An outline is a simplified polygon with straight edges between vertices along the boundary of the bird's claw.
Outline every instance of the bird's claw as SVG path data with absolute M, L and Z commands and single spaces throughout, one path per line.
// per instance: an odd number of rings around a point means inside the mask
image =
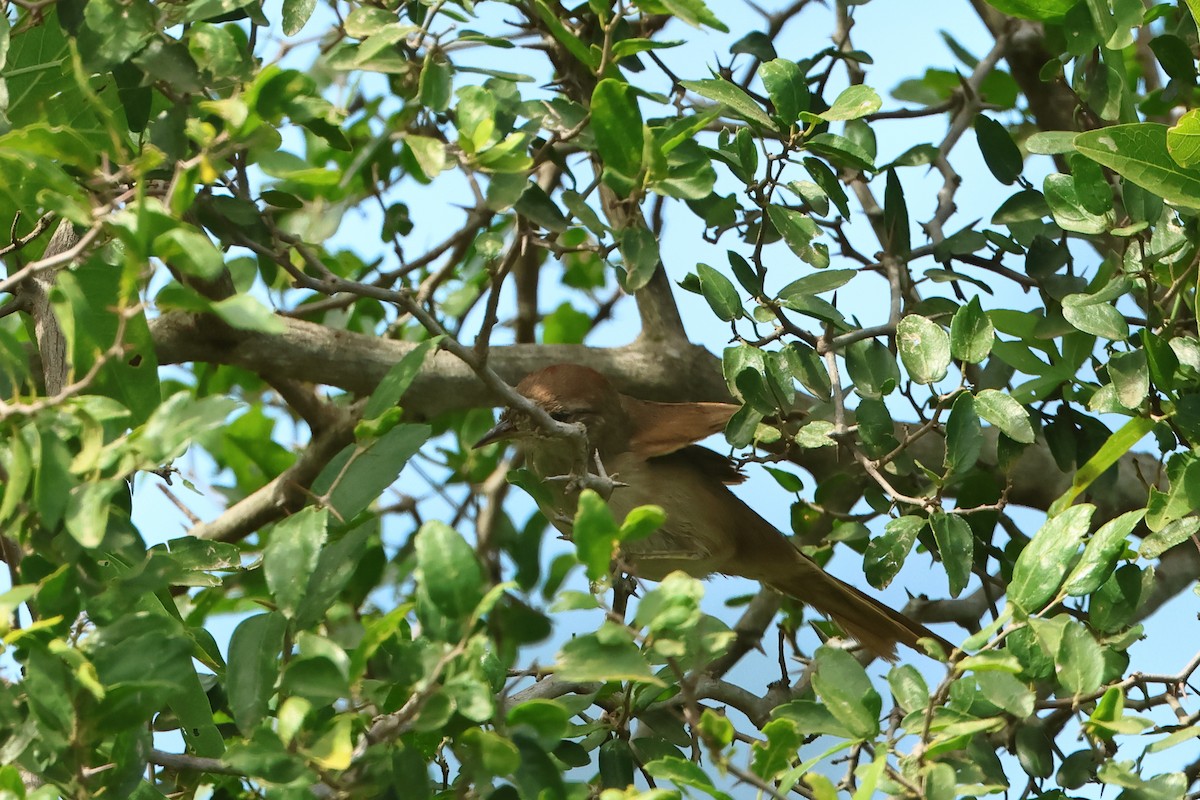
M 542 479 L 547 482 L 564 483 L 567 490 L 575 490 L 592 489 L 606 499 L 610 497 L 614 489 L 627 486 L 627 484 L 616 479 L 616 474 L 608 474 L 601 461 L 598 451 L 593 453 L 596 472 L 586 472 L 582 475 L 574 474 L 551 476 Z

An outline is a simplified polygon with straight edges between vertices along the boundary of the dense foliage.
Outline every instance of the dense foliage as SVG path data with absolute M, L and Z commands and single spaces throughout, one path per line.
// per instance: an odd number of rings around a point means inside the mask
M 1099 797 L 1169 800 L 1197 793 L 1196 588 L 1200 567 L 1200 332 L 1197 328 L 1200 180 L 1196 0 L 1147 6 L 1138 0 L 1000 0 L 927 4 L 800 0 L 775 8 L 712 0 L 349 0 L 191 0 L 6 0 L 0 26 L 0 252 L 0 525 L 11 587 L 1 595 L 0 792 L 4 797 L 359 797 L 616 798 L 688 796 Z M 563 360 L 601 368 L 628 394 L 670 401 L 733 399 L 741 405 L 725 434 L 737 463 L 787 494 L 797 547 L 880 590 L 895 580 L 917 593 L 905 610 L 963 647 L 945 665 L 911 651 L 889 668 L 822 641 L 838 631 L 769 591 L 701 602 L 707 585 L 675 573 L 614 613 L 609 557 L 632 528 L 593 503 L 579 515 L 573 545 L 557 541 L 525 495 L 537 483 L 503 447 L 471 449 L 523 373 Z M 903 36 L 866 51 L 855 38 L 866 26 L 937 29 L 934 8 L 987 38 L 979 53 L 949 33 L 917 74 L 874 72 Z

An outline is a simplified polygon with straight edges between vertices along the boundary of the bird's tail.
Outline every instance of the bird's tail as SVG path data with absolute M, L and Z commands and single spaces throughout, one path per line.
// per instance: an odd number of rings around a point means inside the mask
M 918 643 L 921 638 L 932 639 L 949 654 L 954 648 L 950 643 L 921 624 L 894 610 L 854 587 L 828 574 L 809 562 L 813 569 L 800 569 L 783 579 L 774 578 L 767 581 L 774 589 L 809 605 L 833 619 L 843 631 L 873 653 L 888 661 L 896 661 L 896 643 L 905 645 L 921 653 L 928 652 Z

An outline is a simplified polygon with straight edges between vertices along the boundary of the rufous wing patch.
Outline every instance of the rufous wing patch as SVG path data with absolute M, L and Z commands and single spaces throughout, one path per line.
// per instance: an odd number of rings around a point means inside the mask
M 630 438 L 630 449 L 637 456 L 646 459 L 673 453 L 723 430 L 731 417 L 740 406 L 725 403 L 707 402 L 681 403 L 660 403 L 622 396 L 621 401 L 628 415 L 636 423 Z

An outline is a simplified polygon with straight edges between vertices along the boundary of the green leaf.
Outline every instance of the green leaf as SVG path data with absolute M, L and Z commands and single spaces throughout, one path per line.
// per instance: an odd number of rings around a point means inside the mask
M 1183 114 L 1173 127 L 1168 129 L 1166 143 L 1167 150 L 1173 160 L 1182 167 L 1187 168 L 1200 164 L 1200 110 L 1192 109 Z
M 373 531 L 372 524 L 362 524 L 345 533 L 341 538 L 327 545 L 321 550 L 316 567 L 307 583 L 307 590 L 296 615 L 296 628 L 303 629 L 315 626 L 354 576 L 365 551 L 367 538 Z
M 643 169 L 644 127 L 634 91 L 627 83 L 606 77 L 597 83 L 592 95 L 591 105 L 592 119 L 591 127 L 604 168 L 604 181 L 621 196 L 628 198 L 640 184 Z
M 1188 742 L 1200 736 L 1200 725 L 1191 725 L 1173 732 L 1162 739 L 1157 740 L 1148 746 L 1146 750 L 1147 753 L 1157 753 L 1183 743 Z
M 1035 697 L 1033 692 L 1015 676 L 1003 671 L 990 670 L 976 673 L 974 677 L 984 698 L 1011 714 L 1018 719 L 1024 719 L 1030 716 L 1034 710 Z
M 97 45 L 97 52 L 111 63 L 127 62 L 153 36 L 158 27 L 155 8 L 144 0 L 139 0 L 127 4 L 111 0 L 97 0 L 84 5 L 84 19 L 88 28 L 95 34 Z
M 726 716 L 716 712 L 712 709 L 707 708 L 702 712 L 700 721 L 697 728 L 706 741 L 716 742 L 722 748 L 731 745 L 737 733 L 732 721 Z
M 1076 0 L 988 0 L 988 4 L 1005 14 L 1026 19 L 1047 22 L 1059 22 L 1066 13 L 1077 4 Z
M 632 509 L 626 516 L 622 523 L 618 532 L 619 542 L 632 542 L 646 538 L 660 528 L 666 521 L 666 513 L 660 506 L 652 505 L 643 505 Z
M 283 0 L 282 11 L 282 28 L 285 35 L 292 36 L 299 33 L 311 16 L 316 6 L 316 0 Z
M 1078 294 L 1070 294 L 1063 298 L 1062 303 L 1063 315 L 1072 326 L 1086 333 L 1116 341 L 1123 341 L 1129 337 L 1129 326 L 1122 313 L 1115 308 L 1111 303 L 1096 299 L 1098 295 Z
M 1081 196 L 1075 179 L 1071 176 L 1053 172 L 1044 179 L 1043 188 L 1044 197 L 1057 224 L 1065 230 L 1078 233 L 1095 235 L 1105 233 L 1114 223 L 1113 213 L 1097 214 L 1090 211 Z
M 779 58 L 763 63 L 759 68 L 758 74 L 775 108 L 775 112 L 785 125 L 790 125 L 798 119 L 800 112 L 805 111 L 809 108 L 810 96 L 805 75 L 794 61 Z
M 1179 359 L 1166 341 L 1147 329 L 1142 329 L 1141 334 L 1141 339 L 1151 380 L 1156 387 L 1169 392 L 1174 390 L 1176 386 L 1175 374 L 1179 367 Z
M 1070 488 L 1057 500 L 1051 506 L 1048 512 L 1052 517 L 1072 504 L 1077 497 L 1142 439 L 1156 425 L 1152 419 L 1141 417 L 1135 417 L 1130 419 L 1119 429 L 1111 435 L 1094 455 L 1076 471 Z
M 1138 549 L 1138 553 L 1141 558 L 1148 559 L 1156 558 L 1168 550 L 1192 538 L 1200 528 L 1200 518 L 1192 517 L 1187 517 L 1171 521 L 1159 530 L 1153 532 L 1144 539 Z
M 840 288 L 858 275 L 858 271 L 851 269 L 831 269 L 804 276 L 784 286 L 779 292 L 778 296 L 785 300 L 795 295 L 811 296 L 835 290 Z
M 341 520 L 350 520 L 378 498 L 397 478 L 405 465 L 431 435 L 430 425 L 397 424 L 373 441 L 348 446 L 330 461 L 313 483 L 311 489 L 316 496 L 321 497 Z
M 197 231 L 181 227 L 169 230 L 158 236 L 153 243 L 152 252 L 166 263 L 186 274 L 205 280 L 214 280 L 223 274 L 225 267 L 224 258 L 208 237 Z
M 869 583 L 876 588 L 883 589 L 891 582 L 898 573 L 912 548 L 917 536 L 927 523 L 925 518 L 912 515 L 906 515 L 888 521 L 883 534 L 871 540 L 864 552 L 864 572 Z
M 626 269 L 625 288 L 632 293 L 644 287 L 652 277 L 660 262 L 660 253 L 658 240 L 654 233 L 643 225 L 634 225 L 620 231 L 617 241 Z
M 782 236 L 790 249 L 805 262 L 821 270 L 830 264 L 828 250 L 813 244 L 813 240 L 819 236 L 819 229 L 815 221 L 801 212 L 774 205 L 770 205 L 767 210 L 771 222 Z
M 619 789 L 623 790 L 634 783 L 634 759 L 632 750 L 627 740 L 620 738 L 610 738 L 600 746 L 598 756 L 598 766 L 601 789 Z
M 752 30 L 730 45 L 729 52 L 734 55 L 741 54 L 750 55 L 762 62 L 767 62 L 777 58 L 777 52 L 772 41 L 772 37 L 761 31 Z
M 752 748 L 751 770 L 760 777 L 769 780 L 776 779 L 780 772 L 788 767 L 804 741 L 795 723 L 786 717 L 772 720 L 762 727 L 762 732 L 767 740 L 755 742 Z
M 138 278 L 137 273 L 145 266 L 126 258 L 124 268 L 109 263 L 98 254 L 83 263 L 55 273 L 55 290 L 51 295 L 52 306 L 67 339 L 67 355 L 77 377 L 82 378 L 118 340 L 118 309 L 126 313 L 120 355 L 103 362 L 87 386 L 87 393 L 114 398 L 130 411 L 134 425 L 146 420 L 160 407 L 162 399 L 155 348 L 144 312 L 136 310 Z M 0 145 L 0 157 L 6 149 Z M 37 182 L 31 175 L 28 180 Z
M 1028 222 L 1042 219 L 1051 212 L 1043 194 L 1033 189 L 1023 189 L 1010 197 L 1003 202 L 993 215 L 991 222 L 998 225 L 1011 225 L 1015 223 Z
M 1037 612 L 1056 595 L 1088 529 L 1095 507 L 1088 503 L 1071 507 L 1046 521 L 1017 558 L 1008 590 L 1009 601 L 1029 614 Z
M 828 121 L 845 121 L 857 119 L 873 114 L 881 108 L 882 102 L 878 94 L 873 88 L 863 85 L 852 85 L 843 90 L 835 100 L 831 107 L 817 116 Z
M 447 161 L 446 145 L 440 140 L 436 138 L 410 134 L 406 134 L 403 138 L 419 168 L 427 179 L 431 179 L 437 176 L 445 169 Z
M 1086 627 L 1072 620 L 1068 622 L 1063 632 L 1056 658 L 1056 674 L 1059 684 L 1074 696 L 1095 692 L 1100 686 L 1103 678 L 1104 660 L 1101 648 Z
M 888 766 L 887 757 L 882 753 L 877 753 L 873 761 L 858 772 L 859 784 L 850 800 L 870 800 L 876 796 L 878 786 Z M 958 781 L 952 781 L 954 785 Z M 836 798 L 836 792 L 832 795 Z M 808 773 L 814 775 L 819 773 Z
M 816 652 L 812 677 L 813 689 L 836 719 L 856 738 L 867 740 L 878 735 L 882 700 L 872 685 L 861 664 L 847 651 L 822 645 Z
M 827 368 L 821 357 L 809 346 L 801 342 L 791 342 L 781 351 L 793 376 L 800 381 L 802 386 L 818 398 L 827 399 L 831 396 L 832 387 Z
M 1118 557 L 1125 549 L 1128 537 L 1145 515 L 1145 509 L 1138 509 L 1124 514 L 1107 522 L 1093 534 L 1086 544 L 1081 558 L 1071 571 L 1065 582 L 1064 591 L 1068 596 L 1084 596 L 1092 594 L 1106 581 L 1113 571 Z
M 718 800 L 731 800 L 729 795 L 717 789 L 713 784 L 712 779 L 701 765 L 680 757 L 663 757 L 647 763 L 644 768 L 648 774 L 659 780 L 669 781 L 682 788 L 695 788 Z
M 956 598 L 966 586 L 969 580 L 973 563 L 973 535 L 969 526 L 961 515 L 936 512 L 930 516 L 929 523 L 933 531 L 935 543 L 947 574 L 950 594 Z
M 1113 209 L 1113 190 L 1103 169 L 1095 162 L 1083 156 L 1073 156 L 1070 160 L 1075 190 L 1080 204 L 1085 211 L 1095 215 L 1108 215 Z
M 212 311 L 226 323 L 236 329 L 269 334 L 281 334 L 287 330 L 287 326 L 283 320 L 268 309 L 257 299 L 247 294 L 237 294 L 212 304 Z
M 738 116 L 750 123 L 769 130 L 774 130 L 776 126 L 757 102 L 741 88 L 727 80 L 718 78 L 695 81 L 680 81 L 683 87 L 706 98 L 725 105 Z
M 721 273 L 706 264 L 701 263 L 696 266 L 700 282 L 701 292 L 718 318 L 727 322 L 737 319 L 743 315 L 741 300 L 735 287 L 731 281 Z
M 11 26 L 9 21 L 6 16 L 0 23 L 0 70 L 6 65 L 11 39 Z
M 233 717 L 243 735 L 249 736 L 266 714 L 280 670 L 279 660 L 286 624 L 285 617 L 277 612 L 251 616 L 242 621 L 234 631 L 230 640 L 228 661 L 225 679 L 225 687 Z
M 449 64 L 435 60 L 428 55 L 420 73 L 418 93 L 421 102 L 432 111 L 443 112 L 448 109 L 452 98 L 453 80 L 453 69 Z
M 885 189 L 884 222 L 883 240 L 889 254 L 902 258 L 907 258 L 911 248 L 909 218 L 902 186 L 894 170 L 888 168 Z
M 473 549 L 456 530 L 436 519 L 423 524 L 414 539 L 418 573 L 417 577 L 418 585 L 429 598 L 435 608 L 448 618 L 458 620 L 465 619 L 472 614 L 483 595 L 483 573 Z
M 5 620 L 2 630 L 7 634 L 9 630 L 8 620 L 12 620 L 12 615 L 17 612 L 20 606 L 36 596 L 41 587 L 36 584 L 17 585 L 0 595 L 0 619 Z
M 1021 444 L 1032 444 L 1035 440 L 1035 435 L 1029 418 L 1028 411 L 1009 395 L 994 389 L 985 389 L 976 394 L 976 409 L 979 416 L 994 426 L 1011 439 Z
M 241 404 L 228 397 L 212 396 L 196 399 L 186 392 L 178 392 L 162 402 L 142 427 L 135 431 L 133 438 L 138 451 L 148 460 L 155 462 L 166 462 L 181 455 L 190 441 L 205 432 L 225 424 L 230 416 Z
M 1057 155 L 1075 152 L 1074 142 L 1077 132 L 1073 131 L 1037 131 L 1025 140 L 1025 148 L 1030 154 L 1047 155 Z
M 441 337 L 421 341 L 392 366 L 373 392 L 363 410 L 363 419 L 375 419 L 389 409 L 398 405 L 401 398 L 418 375 L 430 351 L 437 347 Z
M 906 369 L 913 381 L 922 384 L 933 384 L 945 377 L 949 365 L 951 361 L 950 338 L 942 327 L 924 317 L 916 315 L 907 315 L 898 323 L 896 333 L 897 348 Z
M 824 420 L 815 420 L 802 426 L 795 434 L 795 442 L 798 447 L 805 448 L 832 447 L 838 444 L 830 435 L 835 429 L 834 423 Z
M 287 750 L 274 731 L 264 726 L 254 730 L 248 741 L 236 741 L 222 757 L 222 762 L 240 774 L 278 784 L 287 784 L 301 778 L 306 772 L 306 765 L 302 757 Z
M 1158 123 L 1138 123 L 1112 126 L 1082 133 L 1076 136 L 1074 141 L 1077 151 L 1116 172 L 1126 179 L 1173 204 L 1189 208 L 1200 208 L 1200 170 L 1181 166 L 1171 157 L 1167 147 L 1168 127 Z
M 3 466 L 7 478 L 4 483 L 3 500 L 0 504 L 0 521 L 8 520 L 24 499 L 34 475 L 34 466 L 31 445 L 37 443 L 35 427 L 31 424 L 19 435 L 9 437 L 6 447 L 0 450 L 3 455 Z M 30 443 L 25 442 L 28 435 Z
M 125 490 L 124 480 L 118 478 L 85 483 L 72 488 L 68 497 L 64 517 L 64 523 L 68 533 L 84 548 L 94 548 L 100 545 L 104 538 L 108 526 L 110 501 L 118 491 Z
M 784 305 L 788 308 L 815 319 L 826 325 L 831 325 L 837 330 L 843 332 L 852 330 L 852 326 L 841 313 L 830 303 L 818 297 L 806 296 L 792 294 L 786 301 Z M 818 246 L 823 248 L 823 244 Z
M 1052 748 L 1052 738 L 1041 724 L 1033 723 L 1031 724 L 1021 724 L 1016 730 L 1015 742 L 1018 761 L 1027 774 L 1036 778 L 1048 778 L 1053 772 L 1054 758 Z
M 1197 67 L 1189 46 L 1182 38 L 1173 34 L 1164 34 L 1153 38 L 1148 45 L 1168 76 L 1184 81 L 1190 84 L 1195 82 L 1197 75 Z
M 715 16 L 702 0 L 654 0 L 654 5 L 661 4 L 668 12 L 681 20 L 694 27 L 704 25 L 721 32 L 727 33 L 729 29 L 719 18 Z M 648 5 L 639 0 L 635 0 L 635 5 Z M 652 13 L 660 13 L 656 11 Z
M 555 203 L 537 183 L 529 182 L 514 206 L 517 213 L 549 231 L 556 233 L 564 233 L 569 225 L 566 217 Z
M 1023 161 L 1020 150 L 1013 141 L 1007 129 L 1001 124 L 981 113 L 976 117 L 974 126 L 977 139 L 986 164 L 997 180 L 1006 185 L 1014 183 L 1020 175 L 1023 167 Z
M 571 714 L 561 703 L 549 700 L 534 699 L 515 706 L 508 712 L 508 724 L 511 729 L 521 728 L 535 738 L 544 749 L 551 751 L 567 733 Z
M 931 694 L 924 678 L 916 668 L 908 664 L 894 666 L 888 673 L 888 684 L 897 703 L 904 711 L 911 712 L 925 709 L 930 704 Z
M 589 489 L 580 493 L 572 531 L 572 537 L 579 559 L 584 565 L 589 579 L 595 581 L 608 574 L 618 541 L 619 529 L 607 505 L 598 493 Z
M 653 50 L 674 48 L 686 43 L 682 40 L 667 40 L 659 41 L 641 38 L 629 38 L 615 42 L 612 47 L 612 57 L 619 61 L 642 52 Z
M 624 627 L 612 622 L 605 622 L 597 633 L 578 636 L 567 642 L 559 653 L 555 667 L 555 674 L 560 680 L 584 682 L 630 681 L 662 686 L 663 682 L 653 675 L 647 662 L 633 641 L 631 633 Z
M 875 399 L 888 395 L 897 388 L 900 377 L 899 367 L 895 357 L 887 347 L 874 339 L 864 339 L 853 343 L 846 349 L 846 360 L 847 372 L 857 391 L 864 397 Z
M 40 431 L 33 428 L 25 428 L 30 436 L 29 444 L 35 469 L 33 493 L 34 507 L 45 527 L 54 530 L 63 518 L 71 494 L 77 484 L 69 469 L 71 457 L 65 442 L 54 432 L 44 428 Z
M 583 65 L 594 71 L 599 67 L 601 55 L 586 44 L 563 24 L 560 18 L 561 12 L 556 6 L 552 6 L 545 0 L 534 0 L 533 7 L 538 16 L 552 36 L 577 60 Z
M 277 608 L 290 618 L 294 616 L 306 593 L 308 580 L 317 565 L 320 550 L 325 541 L 328 514 L 327 510 L 310 507 L 302 510 L 274 526 L 263 554 L 263 570 L 267 585 L 276 602 Z
M 821 133 L 814 136 L 807 141 L 807 150 L 822 156 L 834 163 L 844 167 L 866 171 L 874 171 L 875 167 L 873 156 L 860 145 L 851 139 L 831 133 Z
M 592 327 L 592 317 L 588 314 L 577 309 L 568 302 L 563 302 L 553 311 L 542 318 L 543 334 L 542 341 L 546 344 L 581 344 Z
M 974 296 L 966 305 L 959 308 L 952 318 L 950 330 L 950 346 L 953 357 L 969 363 L 981 363 L 990 353 L 994 339 L 994 328 L 990 319 L 982 309 L 978 296 Z
M 1130 409 L 1137 409 L 1148 396 L 1150 385 L 1150 377 L 1145 350 L 1139 349 L 1133 351 L 1112 354 L 1107 366 L 1108 374 L 1120 405 Z
M 815 158 L 809 157 L 804 159 L 804 166 L 818 186 L 834 204 L 843 218 L 850 216 L 848 198 L 837 177 L 831 169 L 823 162 Z
M 962 474 L 974 466 L 982 450 L 983 436 L 980 420 L 975 408 L 975 398 L 968 392 L 962 392 L 954 401 L 946 423 L 946 448 L 944 464 L 947 475 Z
M 488 144 L 495 143 L 499 136 L 496 130 L 496 94 L 482 86 L 467 85 L 458 91 L 458 103 L 455 109 L 455 121 L 458 128 L 458 145 L 470 155 L 486 149 Z

